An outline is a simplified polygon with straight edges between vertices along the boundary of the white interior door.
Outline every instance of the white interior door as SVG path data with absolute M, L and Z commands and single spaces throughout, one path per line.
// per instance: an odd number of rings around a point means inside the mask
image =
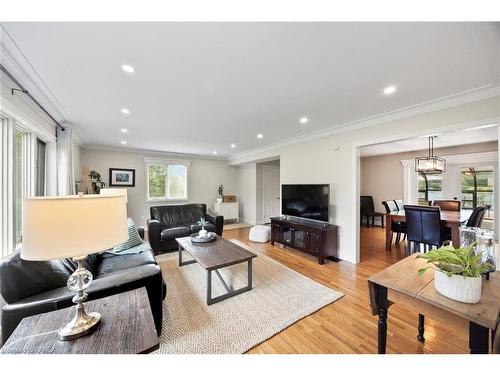
M 275 217 L 280 215 L 280 167 L 276 166 L 263 166 L 263 218 L 265 223 L 270 222 L 270 217 Z

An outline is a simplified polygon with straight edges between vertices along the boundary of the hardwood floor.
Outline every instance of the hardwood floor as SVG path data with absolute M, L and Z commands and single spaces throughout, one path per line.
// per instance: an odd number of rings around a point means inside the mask
M 318 282 L 346 294 L 343 298 L 302 319 L 268 340 L 251 349 L 248 353 L 377 353 L 377 317 L 371 315 L 368 304 L 367 277 L 404 257 L 404 242 L 400 249 L 394 246 L 391 253 L 384 250 L 384 228 L 361 228 L 361 262 L 357 265 L 346 262 L 330 263 L 320 266 L 313 257 L 295 250 L 271 245 L 254 243 L 248 240 L 249 227 L 224 231 L 223 236 L 228 239 L 235 238 L 249 245 L 257 254 L 262 253 Z M 416 339 L 418 320 L 418 313 L 407 309 L 399 305 L 394 305 L 389 309 L 388 328 L 387 353 L 468 353 L 468 328 L 451 325 L 445 326 L 426 318 L 426 340 L 423 345 Z

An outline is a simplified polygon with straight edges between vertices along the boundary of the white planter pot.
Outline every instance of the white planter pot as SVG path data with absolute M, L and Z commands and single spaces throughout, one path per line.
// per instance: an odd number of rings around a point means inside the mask
M 223 202 L 223 198 L 217 198 L 216 200 L 218 204 L 219 202 L 219 204 Z
M 437 269 L 436 268 L 434 280 L 436 290 L 443 295 L 451 299 L 461 302 L 474 304 L 479 302 L 481 298 L 481 287 L 482 277 L 465 277 L 458 275 L 453 275 L 450 277 L 445 273 Z
M 199 237 L 206 237 L 208 233 L 208 231 L 204 229 L 203 229 L 199 231 Z

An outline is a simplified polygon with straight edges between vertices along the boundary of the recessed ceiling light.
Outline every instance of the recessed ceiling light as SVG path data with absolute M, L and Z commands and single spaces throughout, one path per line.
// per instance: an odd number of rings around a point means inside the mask
M 231 144 L 230 146 L 231 148 L 235 148 L 237 146 L 235 144 Z
M 121 111 L 121 113 L 126 114 L 126 115 L 130 114 L 130 110 L 125 108 L 122 108 Z
M 257 138 L 262 139 L 263 138 L 263 134 L 259 133 L 258 135 L 257 133 Z
M 127 144 L 127 142 L 123 140 L 122 139 L 121 144 L 123 144 L 123 145 Z
M 388 86 L 383 90 L 384 94 L 388 95 L 392 94 L 396 92 L 396 86 Z
M 214 151 L 211 153 L 216 154 L 217 154 L 217 151 Z
M 484 125 L 468 128 L 462 130 L 467 131 L 468 131 L 484 129 L 488 128 L 495 127 L 498 125 L 496 124 L 486 124 L 488 125 Z
M 121 131 L 123 133 L 128 133 L 128 129 L 124 128 L 122 128 Z
M 307 124 L 309 120 L 308 119 L 307 117 L 304 117 L 300 118 L 299 122 L 302 124 Z
M 134 73 L 135 71 L 134 67 L 130 66 L 132 65 L 128 65 L 124 64 L 126 65 L 122 65 L 122 70 L 127 73 Z

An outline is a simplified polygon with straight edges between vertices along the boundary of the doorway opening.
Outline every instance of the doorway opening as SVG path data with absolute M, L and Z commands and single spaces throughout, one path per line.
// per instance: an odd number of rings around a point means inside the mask
M 270 223 L 272 217 L 276 217 L 280 215 L 281 211 L 281 195 L 280 172 L 280 160 L 278 159 L 257 164 L 257 222 L 260 224 L 265 224 Z

